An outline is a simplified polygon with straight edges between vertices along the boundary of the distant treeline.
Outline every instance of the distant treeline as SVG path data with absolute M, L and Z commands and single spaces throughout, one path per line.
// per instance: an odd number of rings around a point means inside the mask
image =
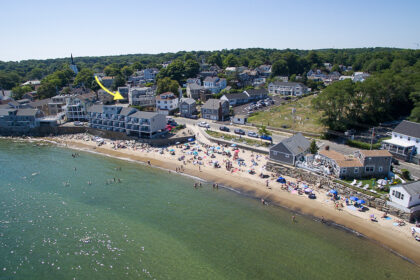
M 211 65 L 217 65 L 222 68 L 230 66 L 244 66 L 255 68 L 263 64 L 272 64 L 272 76 L 287 75 L 293 79 L 297 75 L 302 75 L 306 83 L 306 73 L 311 69 L 320 69 L 326 71 L 336 71 L 350 76 L 353 71 L 364 71 L 373 75 L 363 83 L 338 82 L 326 88 L 314 101 L 314 106 L 324 112 L 323 122 L 331 128 L 342 130 L 362 124 L 373 124 L 410 115 L 412 120 L 420 121 L 420 50 L 387 48 L 331 49 L 313 50 L 286 50 L 252 48 L 215 51 L 198 51 L 155 54 L 138 54 L 96 57 L 74 57 L 80 72 L 76 79 L 69 68 L 70 58 L 38 60 L 26 60 L 18 62 L 0 62 L 0 89 L 10 89 L 19 94 L 29 91 L 30 87 L 23 88 L 17 86 L 26 80 L 41 79 L 41 86 L 38 91 L 40 97 L 50 97 L 60 89 L 72 83 L 84 85 L 95 90 L 96 86 L 92 78 L 94 72 L 104 72 L 115 77 L 114 88 L 125 83 L 126 78 L 135 71 L 153 67 L 161 69 L 164 62 L 173 62 L 159 73 L 158 84 L 160 79 L 162 90 L 176 88 L 176 83 L 181 84 L 187 78 L 195 76 L 200 70 L 200 63 L 204 62 Z M 343 72 L 340 65 L 352 66 L 352 71 Z M 332 69 L 328 70 L 324 66 L 325 62 L 332 63 Z

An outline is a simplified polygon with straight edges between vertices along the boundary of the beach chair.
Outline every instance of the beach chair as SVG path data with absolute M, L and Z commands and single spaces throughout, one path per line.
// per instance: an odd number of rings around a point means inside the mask
M 366 185 L 362 188 L 365 190 L 368 190 L 369 186 L 369 184 L 364 184 Z
M 357 181 L 355 178 L 352 183 L 350 185 L 354 186 L 355 184 L 356 186 Z
M 362 186 L 362 182 L 360 182 L 355 186 L 358 188 L 360 188 Z

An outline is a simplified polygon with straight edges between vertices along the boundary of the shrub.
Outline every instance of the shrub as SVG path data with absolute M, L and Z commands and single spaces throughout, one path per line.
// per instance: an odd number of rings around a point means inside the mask
M 352 140 L 348 139 L 350 140 L 347 140 L 346 144 L 352 147 L 368 150 L 371 148 L 371 147 L 370 143 L 362 142 L 363 141 Z M 372 145 L 372 150 L 373 149 L 379 149 L 381 147 L 381 143 L 376 143 Z
M 401 174 L 403 178 L 403 179 L 410 180 L 410 174 L 409 170 L 405 169 L 401 169 Z

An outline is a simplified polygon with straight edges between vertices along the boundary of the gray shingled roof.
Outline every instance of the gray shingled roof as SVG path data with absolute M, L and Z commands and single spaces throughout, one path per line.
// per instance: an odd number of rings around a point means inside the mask
M 229 99 L 229 100 L 236 99 L 248 99 L 249 97 L 249 95 L 247 93 L 243 92 L 239 93 L 233 93 L 225 94 L 225 97 Z
M 14 111 L 16 111 L 16 109 L 0 109 L 0 116 L 8 116 L 9 114 L 9 112 Z
M 147 119 L 155 117 L 155 116 L 159 114 L 155 112 L 138 111 L 137 112 L 131 115 L 130 116 L 130 117 L 141 118 L 145 118 Z
M 204 81 L 207 82 L 217 82 L 219 79 L 219 77 L 211 76 L 207 76 L 209 77 L 206 77 Z
M 206 101 L 206 103 L 201 107 L 204 109 L 209 109 L 214 110 L 218 109 L 220 105 L 218 105 L 224 102 L 228 102 L 225 100 L 214 99 L 210 99 Z
M 293 82 L 286 82 L 274 81 L 272 84 L 280 86 L 300 86 L 304 87 L 305 86 L 301 83 Z
M 126 107 L 122 108 L 122 109 L 119 114 L 122 115 L 127 116 L 134 113 L 138 111 L 137 109 L 130 107 Z
M 16 112 L 16 116 L 36 116 L 36 115 L 38 111 L 37 109 L 18 109 L 17 114 Z
M 409 194 L 412 196 L 416 196 L 420 194 L 420 181 L 417 181 L 415 182 L 401 185 L 407 192 Z
M 250 95 L 264 95 L 262 94 L 268 95 L 268 90 L 263 88 L 261 89 L 256 89 L 246 90 L 246 92 Z
M 310 142 L 300 133 L 298 133 L 286 139 L 285 139 L 278 144 L 270 148 L 275 150 L 275 146 L 282 144 L 294 155 L 300 154 L 301 153 L 305 151 L 310 148 Z
M 204 87 L 199 85 L 195 83 L 190 83 L 186 86 L 192 90 L 197 90 L 204 89 Z
M 87 110 L 88 112 L 103 113 L 103 105 L 94 105 L 90 107 Z
M 413 122 L 409 121 L 403 120 L 394 130 L 393 132 L 409 136 L 413 137 L 420 138 L 420 123 Z

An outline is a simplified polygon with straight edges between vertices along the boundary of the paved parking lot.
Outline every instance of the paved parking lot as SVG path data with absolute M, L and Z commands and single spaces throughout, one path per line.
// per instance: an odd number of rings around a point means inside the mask
M 248 113 L 255 112 L 264 111 L 268 110 L 274 106 L 280 105 L 285 103 L 287 100 L 283 99 L 285 98 L 280 96 L 275 96 L 271 98 L 274 102 L 274 104 L 254 110 L 250 111 L 248 109 L 251 103 L 246 104 L 234 107 L 234 111 L 235 115 L 247 115 Z

